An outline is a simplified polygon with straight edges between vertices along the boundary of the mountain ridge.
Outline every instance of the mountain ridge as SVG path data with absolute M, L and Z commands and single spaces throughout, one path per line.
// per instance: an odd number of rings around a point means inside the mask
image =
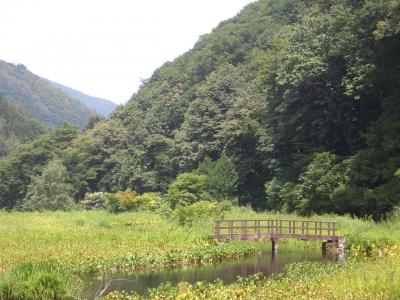
M 91 96 L 80 91 L 64 85 L 50 80 L 46 79 L 54 87 L 59 89 L 71 97 L 78 100 L 85 105 L 90 108 L 98 112 L 102 117 L 107 117 L 119 106 L 111 101 L 107 99 Z
M 0 60 L 0 94 L 7 98 L 7 100 L 16 104 L 22 108 L 33 117 L 39 120 L 47 126 L 56 126 L 68 122 L 83 129 L 88 123 L 91 117 L 93 117 L 97 114 L 78 100 L 72 98 L 60 90 L 52 87 L 48 81 L 29 71 L 26 66 L 17 63 L 17 65 Z

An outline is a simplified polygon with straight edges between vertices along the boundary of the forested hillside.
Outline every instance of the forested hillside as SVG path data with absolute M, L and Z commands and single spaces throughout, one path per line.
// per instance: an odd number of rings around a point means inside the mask
M 0 95 L 4 96 L 11 102 L 19 106 L 36 119 L 49 126 L 59 125 L 67 122 L 83 128 L 87 125 L 90 118 L 97 114 L 81 103 L 77 100 L 70 97 L 58 89 L 54 88 L 45 80 L 32 73 L 23 65 L 16 65 L 9 63 L 0 60 Z
M 80 134 L 70 132 L 68 144 L 64 138 L 55 151 L 44 146 L 50 139 L 55 146 L 60 136 L 57 132 L 49 133 L 34 144 L 13 152 L 8 159 L 0 161 L 0 206 L 11 208 L 24 197 L 31 176 L 38 174 L 48 158 L 60 156 L 67 169 L 75 191 L 74 198 L 80 201 L 88 191 L 117 191 L 131 188 L 140 193 L 148 191 L 172 192 L 177 185 L 169 186 L 180 173 L 189 173 L 177 179 L 189 183 L 188 190 L 206 177 L 223 180 L 223 166 L 229 165 L 231 177 L 229 192 L 193 194 L 187 199 L 233 197 L 241 204 L 250 204 L 255 208 L 304 213 L 347 213 L 379 219 L 400 203 L 400 145 L 400 3 L 395 0 L 334 1 L 318 0 L 261 0 L 248 6 L 234 18 L 223 22 L 210 34 L 202 36 L 191 50 L 156 70 L 127 104 L 117 109 L 109 119 Z M 227 182 L 217 182 L 218 187 L 211 187 L 212 182 L 208 185 L 212 191 L 222 191 Z M 23 177 L 18 170 L 29 170 Z M 46 156 L 39 166 L 36 160 Z
M 49 81 L 52 86 L 60 90 L 71 97 L 78 100 L 83 104 L 88 107 L 94 110 L 102 116 L 107 117 L 110 113 L 116 109 L 117 105 L 109 100 L 96 97 L 90 96 L 79 91 L 71 88 L 52 81 Z
M 20 109 L 9 102 L 4 98 L 0 96 L 0 158 L 15 149 L 21 144 L 33 140 L 38 135 L 44 131 L 44 126 L 38 121 L 33 119 Z

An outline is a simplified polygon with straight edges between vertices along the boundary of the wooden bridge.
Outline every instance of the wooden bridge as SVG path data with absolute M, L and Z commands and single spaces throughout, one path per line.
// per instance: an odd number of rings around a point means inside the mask
M 278 248 L 280 238 L 281 239 L 291 238 L 305 240 L 320 240 L 328 243 L 337 243 L 339 251 L 344 250 L 345 237 L 337 235 L 337 222 L 290 220 L 278 219 L 273 220 L 219 220 L 215 221 L 214 232 L 214 238 L 218 240 L 227 240 L 231 239 L 242 240 L 254 240 L 270 238 L 272 242 L 272 247 L 275 252 Z

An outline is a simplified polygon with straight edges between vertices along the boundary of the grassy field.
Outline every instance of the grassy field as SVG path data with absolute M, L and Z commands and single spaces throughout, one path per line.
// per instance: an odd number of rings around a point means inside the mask
M 237 242 L 220 245 L 208 237 L 212 232 L 212 219 L 203 218 L 190 227 L 179 226 L 176 221 L 164 218 L 154 213 L 140 212 L 117 214 L 111 214 L 104 211 L 78 211 L 76 212 L 46 212 L 40 213 L 0 212 L 0 298 L 11 299 L 44 299 L 48 298 L 72 299 L 78 295 L 81 275 L 105 273 L 123 269 L 128 270 L 159 268 L 201 263 L 211 263 L 219 260 L 246 255 L 258 250 L 259 244 L 244 242 Z M 394 221 L 377 223 L 367 220 L 361 220 L 331 215 L 310 217 L 314 220 L 334 220 L 340 222 L 340 234 L 346 235 L 348 256 L 351 262 L 345 265 L 330 268 L 318 264 L 310 268 L 307 276 L 317 279 L 304 286 L 298 269 L 292 269 L 274 278 L 242 282 L 227 287 L 220 284 L 208 284 L 206 291 L 196 286 L 184 284 L 154 292 L 155 297 L 180 297 L 188 290 L 194 298 L 203 296 L 203 292 L 215 290 L 215 295 L 228 298 L 235 298 L 231 291 L 236 290 L 246 298 L 258 298 L 264 292 L 272 297 L 279 298 L 279 286 L 285 286 L 282 282 L 288 282 L 288 290 L 310 291 L 316 289 L 315 285 L 332 288 L 328 281 L 335 279 L 336 292 L 347 290 L 339 287 L 345 282 L 352 291 L 357 292 L 357 285 L 366 286 L 373 289 L 375 297 L 379 291 L 375 287 L 382 283 L 387 286 L 391 279 L 399 281 L 399 271 L 398 246 L 400 242 L 400 222 Z M 257 213 L 245 208 L 237 208 L 226 214 L 226 218 L 280 218 L 303 219 L 297 216 L 266 213 Z M 309 243 L 290 241 L 295 247 L 320 247 L 320 242 Z M 376 276 L 368 277 L 367 268 L 372 268 L 378 272 Z M 399 286 L 385 287 L 393 295 Z M 325 297 L 325 294 L 316 294 L 314 298 Z M 363 277 L 354 276 L 354 274 L 367 274 Z M 124 298 L 121 294 L 113 296 Z M 42 298 L 37 295 L 48 295 Z

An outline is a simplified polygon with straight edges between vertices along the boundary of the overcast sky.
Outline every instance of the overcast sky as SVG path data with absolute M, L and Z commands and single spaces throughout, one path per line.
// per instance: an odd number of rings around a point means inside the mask
M 147 79 L 157 67 L 190 49 L 197 40 L 200 35 L 210 32 L 219 22 L 235 15 L 251 0 L 42 0 L 0 0 L 0 59 L 15 63 L 21 63 L 27 66 L 29 70 L 38 75 L 79 90 L 90 95 L 106 98 L 118 103 L 123 103 L 137 90 L 141 79 Z

